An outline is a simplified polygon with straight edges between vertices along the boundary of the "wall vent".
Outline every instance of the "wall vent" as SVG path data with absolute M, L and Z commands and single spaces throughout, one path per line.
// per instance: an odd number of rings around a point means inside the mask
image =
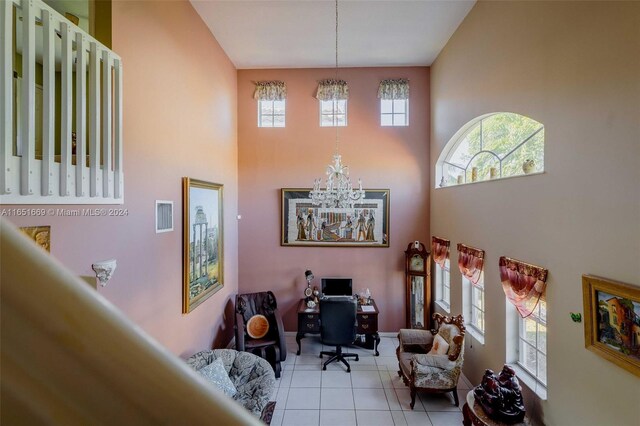
M 160 233 L 173 231 L 173 201 L 156 200 L 156 233 Z

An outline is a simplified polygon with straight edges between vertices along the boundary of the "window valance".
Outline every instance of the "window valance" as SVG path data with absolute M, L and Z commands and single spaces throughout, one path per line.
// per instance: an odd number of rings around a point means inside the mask
M 527 317 L 533 313 L 540 299 L 543 295 L 546 287 L 546 282 L 548 270 L 541 267 L 529 264 L 518 260 L 502 256 L 499 260 L 500 275 L 503 289 L 508 300 L 515 306 L 519 313 L 523 318 Z
M 254 94 L 254 99 L 261 100 L 278 101 L 285 100 L 287 95 L 286 83 L 282 81 L 260 81 L 255 83 L 256 87 Z
M 432 254 L 434 262 L 444 268 L 446 260 L 449 258 L 449 254 L 450 242 L 449 240 L 433 236 L 432 239 Z
M 458 263 L 459 269 L 463 276 L 467 278 L 472 284 L 477 285 L 480 279 L 483 268 L 485 251 L 483 250 L 474 248 L 460 243 L 457 245 L 458 255 Z
M 349 96 L 349 91 L 347 82 L 343 80 L 329 79 L 320 80 L 318 86 L 316 96 L 317 99 L 322 101 L 335 100 L 347 100 Z
M 378 98 L 388 100 L 404 100 L 409 98 L 409 79 L 385 79 L 380 82 L 378 93 Z

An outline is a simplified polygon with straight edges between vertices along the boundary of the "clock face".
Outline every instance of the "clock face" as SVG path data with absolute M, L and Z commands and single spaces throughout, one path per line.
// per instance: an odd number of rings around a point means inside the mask
M 311 297 L 313 293 L 313 292 L 312 288 L 308 287 L 304 289 L 304 295 L 307 297 Z
M 409 264 L 409 267 L 410 271 L 416 271 L 423 272 L 424 270 L 424 259 L 419 255 L 416 254 L 411 257 Z

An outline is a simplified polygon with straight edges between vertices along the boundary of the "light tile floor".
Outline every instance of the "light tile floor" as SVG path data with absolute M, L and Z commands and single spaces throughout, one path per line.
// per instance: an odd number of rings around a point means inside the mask
M 320 426 L 324 425 L 339 426 L 366 425 L 396 426 L 400 425 L 443 426 L 458 426 L 462 424 L 461 407 L 455 407 L 451 395 L 419 393 L 413 410 L 409 408 L 410 396 L 409 391 L 397 374 L 398 367 L 395 352 L 398 342 L 396 338 L 383 337 L 379 347 L 380 357 L 373 356 L 373 351 L 355 347 L 349 347 L 348 351 L 360 354 L 360 361 L 350 360 L 351 373 L 347 373 L 342 364 L 331 363 L 324 372 L 319 354 L 321 350 L 331 350 L 335 348 L 324 347 L 318 337 L 309 336 L 302 340 L 302 354 L 296 357 L 297 346 L 294 335 L 287 335 L 288 356 L 284 364 L 281 378 L 277 380 L 277 387 L 271 399 L 277 402 L 271 426 Z M 462 407 L 467 393 L 471 387 L 463 376 L 459 383 L 459 396 Z

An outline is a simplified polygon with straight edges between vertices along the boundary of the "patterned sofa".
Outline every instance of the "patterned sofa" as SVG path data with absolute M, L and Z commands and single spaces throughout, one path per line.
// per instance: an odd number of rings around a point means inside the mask
M 426 392 L 439 393 L 452 392 L 456 406 L 458 406 L 457 384 L 461 373 L 463 363 L 465 330 L 462 314 L 455 317 L 446 317 L 437 313 L 432 316 L 439 326 L 437 330 L 401 329 L 398 336 L 400 344 L 396 351 L 399 363 L 399 373 L 406 385 L 410 387 L 411 397 L 410 405 L 413 410 L 417 390 Z M 436 334 L 440 335 L 449 345 L 447 353 L 442 355 L 434 355 L 428 354 L 432 346 Z
M 237 390 L 236 394 L 233 398 L 256 416 L 269 424 L 276 404 L 269 401 L 276 384 L 274 371 L 267 361 L 253 354 L 246 352 L 241 352 L 231 349 L 215 349 L 213 350 L 206 350 L 196 353 L 187 360 L 188 365 L 196 371 L 211 363 L 218 358 L 222 359 L 226 371 Z

